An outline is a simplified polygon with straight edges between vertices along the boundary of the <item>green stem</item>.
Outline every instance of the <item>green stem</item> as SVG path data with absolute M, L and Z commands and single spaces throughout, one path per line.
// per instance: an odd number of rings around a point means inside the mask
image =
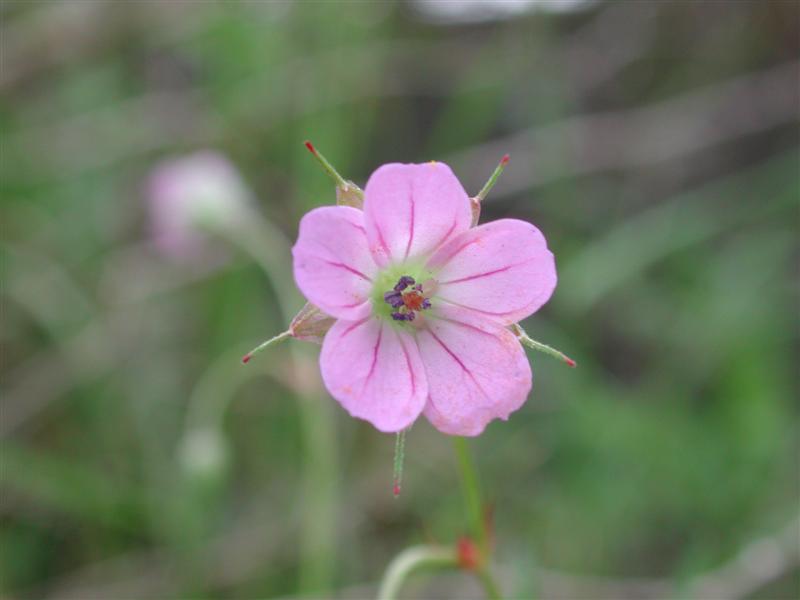
M 483 518 L 481 497 L 478 477 L 472 459 L 467 440 L 463 437 L 454 437 L 454 446 L 457 459 L 462 491 L 465 501 L 468 522 L 471 536 L 477 542 L 482 553 L 486 556 L 488 548 L 486 531 Z
M 466 438 L 454 436 L 454 443 L 471 532 L 473 539 L 478 540 L 481 564 L 474 571 L 489 600 L 501 600 L 500 590 L 486 563 L 489 555 L 488 537 L 482 514 L 482 506 L 477 473 L 473 464 Z M 387 569 L 381 582 L 377 600 L 392 600 L 397 598 L 401 587 L 405 581 L 413 572 L 422 568 L 435 568 L 442 569 L 463 567 L 459 560 L 459 555 L 456 549 L 437 546 L 414 546 L 403 551 L 394 558 Z
M 404 550 L 393 559 L 385 573 L 378 592 L 378 600 L 393 600 L 397 598 L 401 587 L 405 581 L 413 572 L 423 568 L 455 568 L 458 564 L 456 553 L 452 548 L 433 546 L 413 546 Z
M 393 496 L 398 497 L 401 491 L 403 466 L 404 462 L 404 453 L 406 430 L 402 430 L 396 434 L 396 438 L 393 471 Z
M 273 344 L 279 343 L 289 338 L 292 334 L 291 330 L 287 330 L 263 342 L 254 348 L 242 357 L 241 362 L 246 363 L 251 360 L 252 356 Z
M 299 538 L 300 553 L 299 586 L 301 593 L 323 595 L 329 592 L 334 575 L 334 558 L 336 550 L 336 515 L 338 499 L 335 434 L 330 402 L 321 402 L 309 392 L 299 398 L 298 406 L 302 427 L 305 457 L 302 478 L 302 528 Z M 290 241 L 270 222 L 253 213 L 244 225 L 235 232 L 223 232 L 231 243 L 238 246 L 260 265 L 272 284 L 276 294 L 278 318 L 288 320 L 294 312 L 293 308 L 297 301 L 292 282 Z M 296 378 L 301 379 L 298 367 L 302 364 L 305 350 L 299 344 L 290 344 L 287 349 Z M 276 337 L 282 339 L 289 336 L 285 332 Z
M 488 568 L 484 567 L 476 572 L 479 579 L 484 588 L 486 595 L 489 600 L 501 600 L 502 598 L 499 588 L 491 573 Z
M 334 181 L 339 188 L 346 189 L 348 186 L 347 182 L 336 170 L 332 165 L 316 148 L 310 141 L 306 141 L 305 146 L 317 160 L 326 172 Z
M 468 444 L 467 438 L 461 437 L 454 437 L 454 444 L 458 465 L 462 489 L 465 501 L 468 521 L 471 535 L 478 545 L 481 555 L 482 565 L 474 571 L 485 589 L 487 597 L 491 600 L 499 600 L 501 596 L 499 588 L 489 568 L 488 563 L 490 554 L 489 537 L 484 517 L 479 480 Z
M 514 324 L 511 328 L 522 344 L 534 350 L 544 353 L 561 361 L 572 367 L 576 367 L 576 362 L 558 350 L 535 340 L 530 337 L 519 324 Z
M 483 201 L 495 184 L 504 170 L 509 160 L 509 156 L 505 155 L 497 166 L 487 182 L 475 197 L 479 203 Z

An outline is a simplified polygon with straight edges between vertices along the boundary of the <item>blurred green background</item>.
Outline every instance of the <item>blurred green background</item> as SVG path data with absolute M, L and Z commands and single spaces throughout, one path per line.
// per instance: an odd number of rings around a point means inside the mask
M 334 202 L 333 186 L 301 144 L 310 138 L 345 176 L 361 184 L 382 162 L 446 161 L 474 195 L 506 151 L 512 162 L 485 204 L 482 221 L 508 216 L 532 221 L 544 232 L 557 258 L 560 285 L 549 304 L 524 323 L 531 335 L 575 357 L 578 370 L 533 353 L 534 387 L 529 402 L 506 423 L 496 421 L 472 444 L 486 494 L 494 509 L 497 573 L 509 598 L 794 598 L 800 594 L 798 427 L 798 242 L 800 5 L 794 1 L 443 2 L 100 2 L 2 2 L 2 170 L 2 331 L 0 594 L 6 598 L 140 598 L 371 597 L 390 558 L 413 542 L 451 543 L 467 529 L 450 440 L 421 420 L 408 435 L 404 492 L 391 497 L 392 438 L 348 417 L 320 386 L 316 346 L 295 341 L 262 354 L 246 368 L 237 363 L 241 354 L 288 323 L 277 302 L 302 306 L 284 256 L 305 210 Z M 222 153 L 241 173 L 260 218 L 207 229 L 207 250 L 178 260 L 153 245 L 147 178 L 161 162 L 205 149 Z M 403 589 L 410 598 L 479 598 L 481 588 L 465 573 L 419 576 Z

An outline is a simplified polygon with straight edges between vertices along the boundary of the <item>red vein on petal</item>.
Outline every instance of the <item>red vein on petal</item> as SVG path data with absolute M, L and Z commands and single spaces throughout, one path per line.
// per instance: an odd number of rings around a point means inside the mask
M 527 264 L 537 259 L 539 257 L 535 257 L 518 263 L 508 265 L 504 267 L 481 273 L 447 281 L 442 281 L 438 282 L 440 286 L 451 284 L 456 284 L 486 277 L 507 271 Z
M 340 339 L 342 339 L 349 334 L 354 330 L 369 320 L 372 316 L 368 316 L 359 321 L 354 323 L 349 327 L 340 335 Z
M 347 265 L 343 263 L 332 261 L 325 259 L 320 259 L 331 266 L 344 269 L 358 276 L 367 281 L 372 282 L 372 279 L 356 269 Z
M 434 333 L 430 327 L 426 328 L 426 330 L 457 363 L 465 373 L 473 382 L 477 388 L 483 395 L 486 398 L 491 401 L 491 397 L 487 394 L 475 377 L 470 369 L 467 368 L 464 364 L 448 346 Z
M 363 225 L 356 223 L 351 222 L 353 221 L 346 220 L 345 222 L 347 223 L 358 230 L 366 236 L 366 230 Z
M 372 260 L 373 264 L 377 264 L 376 263 L 375 259 L 369 251 L 369 243 L 367 234 L 366 229 L 362 224 L 353 222 L 349 220 L 344 221 L 349 225 L 357 230 L 364 236 L 365 246 L 365 251 L 369 253 L 370 259 Z
M 402 339 L 400 332 L 396 332 L 397 337 L 404 354 L 406 362 L 410 377 L 412 389 L 412 398 L 416 393 L 416 380 L 409 355 L 405 344 Z
M 435 250 L 443 246 L 448 239 L 455 228 L 457 224 L 457 217 L 454 217 L 453 221 L 446 233 L 441 240 L 434 245 L 433 248 Z
M 383 331 L 383 324 L 381 324 L 377 339 L 375 345 L 373 349 L 373 356 L 372 361 L 369 372 L 366 377 L 363 384 L 361 392 L 358 396 L 363 396 L 364 391 L 374 373 L 377 362 L 379 349 L 381 344 Z
M 458 247 L 453 251 L 449 253 L 446 257 L 442 259 L 436 256 L 432 257 L 437 260 L 435 262 L 437 266 L 443 267 L 448 263 L 456 256 L 471 245 L 477 243 L 478 239 L 470 238 L 469 240 Z M 457 237 L 454 239 L 458 239 Z
M 460 321 L 438 315 L 439 316 L 433 317 L 433 318 L 450 323 L 461 326 L 468 329 L 478 332 L 486 336 L 492 337 L 493 339 L 497 339 L 500 337 L 491 332 L 483 330 L 479 327 Z M 492 325 L 496 325 L 495 321 L 491 321 Z
M 336 305 L 336 308 L 353 308 L 359 306 L 363 304 L 367 301 L 365 298 L 364 300 L 360 300 L 357 302 L 350 304 Z
M 413 181 L 410 185 L 409 195 L 410 207 L 410 230 L 409 237 L 405 251 L 404 260 L 408 258 L 413 241 L 415 233 L 415 211 L 414 190 Z
M 386 254 L 387 259 L 392 260 L 392 255 L 389 249 L 388 245 L 385 240 L 382 232 L 379 226 L 375 220 L 373 220 L 373 225 L 377 234 L 379 242 L 383 249 Z
M 502 312 L 495 312 L 487 311 L 473 307 L 465 305 L 437 295 L 436 300 L 438 302 L 443 301 L 447 303 L 460 308 L 478 313 L 487 315 L 492 316 L 497 316 L 501 317 L 515 313 L 522 309 L 513 309 L 508 311 Z

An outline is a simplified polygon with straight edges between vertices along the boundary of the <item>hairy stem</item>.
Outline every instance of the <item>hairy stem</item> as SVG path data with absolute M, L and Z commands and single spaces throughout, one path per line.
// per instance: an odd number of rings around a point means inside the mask
M 475 197 L 478 202 L 482 202 L 496 183 L 509 161 L 509 156 L 506 154 L 501 160 L 493 172 L 489 179 Z
M 322 167 L 325 172 L 332 178 L 338 188 L 346 189 L 348 186 L 347 182 L 332 165 L 316 148 L 309 140 L 304 143 L 306 147 L 316 159 Z
M 454 445 L 458 466 L 468 523 L 471 535 L 478 544 L 482 553 L 487 554 L 487 537 L 485 528 L 483 523 L 482 504 L 478 477 L 472 459 L 467 440 L 463 437 L 454 437 Z
M 475 571 L 483 587 L 487 597 L 490 600 L 501 600 L 502 598 L 499 588 L 494 578 L 488 568 L 485 567 Z
M 479 480 L 466 437 L 454 437 L 454 444 L 470 531 L 471 535 L 478 545 L 481 555 L 481 560 L 475 572 L 484 588 L 487 596 L 490 600 L 499 600 L 501 596 L 499 588 L 489 568 L 489 558 L 490 554 L 489 537 L 483 511 Z
M 532 339 L 519 324 L 515 324 L 510 327 L 522 344 L 534 350 L 544 353 L 565 363 L 572 368 L 576 367 L 576 362 L 557 349 Z
M 336 517 L 338 494 L 336 474 L 338 470 L 334 428 L 329 402 L 320 402 L 311 391 L 301 395 L 298 403 L 304 440 L 302 526 L 299 538 L 300 554 L 299 585 L 301 593 L 323 595 L 330 591 L 334 574 Z M 292 282 L 290 241 L 270 222 L 253 213 L 245 226 L 232 235 L 226 235 L 227 239 L 248 254 L 259 264 L 270 281 L 277 296 L 279 317 L 287 321 L 294 312 L 294 305 L 298 303 Z M 290 344 L 287 348 L 293 371 L 292 378 L 301 379 L 297 366 L 302 364 L 304 350 L 298 344 Z M 282 339 L 289 332 L 285 332 L 275 337 Z

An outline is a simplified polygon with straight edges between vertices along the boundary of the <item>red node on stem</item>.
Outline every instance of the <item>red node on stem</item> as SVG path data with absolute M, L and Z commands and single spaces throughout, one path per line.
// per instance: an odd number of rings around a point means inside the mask
M 458 563 L 461 568 L 473 571 L 480 567 L 481 561 L 481 552 L 477 545 L 469 538 L 465 536 L 459 539 L 456 546 Z

